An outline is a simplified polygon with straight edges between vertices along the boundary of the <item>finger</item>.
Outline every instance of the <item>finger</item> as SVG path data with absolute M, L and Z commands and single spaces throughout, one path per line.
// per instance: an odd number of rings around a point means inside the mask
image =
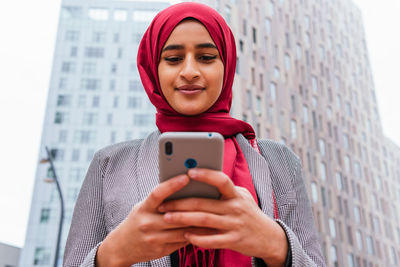
M 187 175 L 185 173 L 184 175 L 180 175 L 161 183 L 155 188 L 153 190 L 145 200 L 144 203 L 144 207 L 149 209 L 152 210 L 156 210 L 157 208 L 167 197 L 183 188 L 185 186 L 189 183 L 189 179 Z
M 240 220 L 232 218 L 227 216 L 223 216 L 205 212 L 169 212 L 164 215 L 164 220 L 169 223 L 176 224 L 199 227 L 207 228 L 220 229 L 235 229 L 240 228 Z
M 146 234 L 147 233 L 157 232 L 161 230 L 177 229 L 181 229 L 187 227 L 187 225 L 168 223 L 163 219 L 163 215 L 154 213 L 152 214 L 140 215 L 137 220 L 136 224 L 138 228 L 141 232 Z
M 201 211 L 218 214 L 223 215 L 221 214 L 226 214 L 230 212 L 232 208 L 227 201 L 223 200 L 208 199 L 202 198 L 187 198 L 185 199 L 173 200 L 165 202 L 159 206 L 158 210 L 159 212 L 180 211 Z
M 237 193 L 234 185 L 230 178 L 223 172 L 209 169 L 196 168 L 188 170 L 188 174 L 191 179 L 206 183 L 213 186 L 217 187 L 217 188 L 224 198 L 228 199 L 236 197 Z
M 237 244 L 237 242 L 240 242 L 240 239 L 235 237 L 231 234 L 225 234 L 227 233 L 222 234 L 210 235 L 198 235 L 189 232 L 185 234 L 185 237 L 190 243 L 199 247 L 210 249 L 215 249 L 232 248 L 234 244 Z

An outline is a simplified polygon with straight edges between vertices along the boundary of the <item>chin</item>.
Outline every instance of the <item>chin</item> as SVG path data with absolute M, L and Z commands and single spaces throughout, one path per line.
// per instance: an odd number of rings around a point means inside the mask
M 198 115 L 204 113 L 207 109 L 196 108 L 190 107 L 186 107 L 182 108 L 176 109 L 177 112 L 183 115 L 189 116 L 193 116 Z

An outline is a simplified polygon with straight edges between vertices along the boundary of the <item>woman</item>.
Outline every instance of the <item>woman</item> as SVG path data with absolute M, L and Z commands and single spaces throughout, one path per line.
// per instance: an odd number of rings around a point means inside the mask
M 236 53 L 233 35 L 222 17 L 212 9 L 199 3 L 180 3 L 161 11 L 154 19 L 142 39 L 138 53 L 138 69 L 145 89 L 151 101 L 157 108 L 156 123 L 159 130 L 151 134 L 145 140 L 136 140 L 110 146 L 97 152 L 89 168 L 76 205 L 65 251 L 64 266 L 255 266 L 324 266 L 323 260 L 302 177 L 298 158 L 284 146 L 271 141 L 259 140 L 257 145 L 252 127 L 245 122 L 231 118 L 229 114 L 236 63 Z M 158 184 L 157 141 L 160 131 L 217 131 L 225 137 L 223 172 L 206 169 L 195 169 L 162 183 Z M 199 199 L 192 198 L 163 202 L 167 197 L 185 186 L 191 178 L 216 186 L 222 194 L 221 200 Z

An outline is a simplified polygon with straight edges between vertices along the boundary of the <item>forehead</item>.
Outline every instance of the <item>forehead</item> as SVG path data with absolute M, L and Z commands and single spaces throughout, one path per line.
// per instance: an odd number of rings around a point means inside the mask
M 209 33 L 204 25 L 198 21 L 194 19 L 186 19 L 179 23 L 172 31 L 164 45 L 173 44 L 179 44 L 202 43 L 207 42 L 215 44 Z

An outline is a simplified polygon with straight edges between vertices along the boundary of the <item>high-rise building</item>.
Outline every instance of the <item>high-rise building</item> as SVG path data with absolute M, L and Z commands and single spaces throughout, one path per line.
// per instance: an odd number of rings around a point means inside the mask
M 400 262 L 400 229 L 399 216 L 400 186 L 400 148 L 383 136 L 360 10 L 349 0 L 201 0 L 219 11 L 231 27 L 235 35 L 238 55 L 237 75 L 234 83 L 233 116 L 251 122 L 259 137 L 275 139 L 288 145 L 302 160 L 305 180 L 328 266 L 397 266 Z M 141 36 L 155 13 L 169 3 L 102 0 L 91 1 L 63 0 L 62 5 L 40 155 L 45 157 L 44 146 L 51 147 L 56 158 L 56 166 L 66 201 L 66 216 L 61 245 L 64 246 L 76 197 L 94 151 L 111 143 L 142 137 L 154 129 L 154 110 L 143 90 L 136 66 L 136 54 Z M 50 266 L 54 254 L 59 214 L 59 202 L 54 185 L 44 184 L 42 179 L 51 173 L 46 165 L 40 165 L 37 170 L 31 211 L 25 245 L 21 259 L 21 266 Z
M 55 161 L 56 173 L 59 178 L 65 201 L 65 216 L 60 248 L 59 261 L 61 263 L 74 205 L 82 182 L 89 164 L 95 151 L 109 144 L 131 139 L 142 138 L 155 129 L 154 109 L 143 89 L 136 66 L 136 57 L 139 43 L 145 30 L 156 13 L 170 4 L 161 2 L 97 0 L 93 1 L 63 0 L 61 9 L 48 98 L 40 151 L 40 157 L 46 157 L 45 146 L 51 148 Z M 26 238 L 20 261 L 20 266 L 53 266 L 57 236 L 60 210 L 59 200 L 55 185 L 43 183 L 43 179 L 53 174 L 47 164 L 41 164 L 37 168 Z

